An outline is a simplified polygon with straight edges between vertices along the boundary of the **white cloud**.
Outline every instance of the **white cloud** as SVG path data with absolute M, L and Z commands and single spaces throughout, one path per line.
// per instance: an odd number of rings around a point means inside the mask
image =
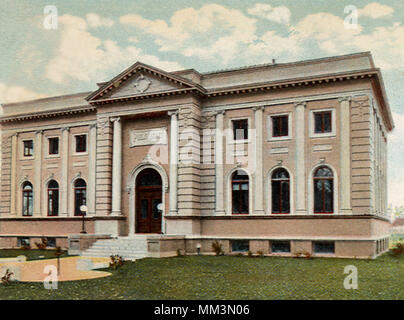
M 134 43 L 138 43 L 139 41 L 139 39 L 138 38 L 134 36 L 130 36 L 128 39 L 128 41 Z
M 297 23 L 295 27 L 290 28 L 297 33 L 299 38 L 304 39 L 314 39 L 320 41 L 320 44 L 323 41 L 333 40 L 334 41 L 351 39 L 355 35 L 361 33 L 362 28 L 359 24 L 357 29 L 346 29 L 344 26 L 344 20 L 341 18 L 332 14 L 324 12 L 320 12 L 322 13 L 311 14 L 307 16 Z
M 42 98 L 46 97 L 46 95 L 38 93 L 29 89 L 19 86 L 11 86 L 0 82 L 0 104 L 13 102 L 17 102 L 35 99 Z
M 303 49 L 299 41 L 298 37 L 292 34 L 288 37 L 283 37 L 278 35 L 273 31 L 268 31 L 259 38 L 259 40 L 249 45 L 245 51 L 246 59 L 254 57 L 255 63 L 265 63 L 270 62 L 272 58 L 275 59 L 282 57 L 283 62 L 287 61 L 287 60 L 291 61 L 295 59 L 299 59 L 303 53 Z
M 376 3 L 371 3 L 367 5 L 363 8 L 358 10 L 359 17 L 360 16 L 366 16 L 375 19 L 383 17 L 388 17 L 392 15 L 394 11 L 392 7 L 385 5 L 380 4 L 375 2 Z
M 289 8 L 285 6 L 273 7 L 271 5 L 267 4 L 260 3 L 256 3 L 254 7 L 248 9 L 248 13 L 255 16 L 272 21 L 283 24 L 289 24 L 291 15 Z
M 102 17 L 94 13 L 89 13 L 86 15 L 86 19 L 89 27 L 93 28 L 104 27 L 110 27 L 114 25 L 114 21 L 111 19 Z
M 224 65 L 242 51 L 243 47 L 256 39 L 256 20 L 245 16 L 241 11 L 214 4 L 203 5 L 200 9 L 187 8 L 176 11 L 168 23 L 162 20 L 149 20 L 134 14 L 127 15 L 120 18 L 122 24 L 130 25 L 148 34 L 155 36 L 155 41 L 160 47 L 160 51 L 174 51 L 190 57 L 194 56 L 204 59 L 214 59 L 221 58 Z
M 138 60 L 147 63 L 151 63 L 155 66 L 163 69 L 169 71 L 181 69 L 181 66 L 175 62 L 165 61 L 151 55 L 144 54 L 141 49 L 131 46 L 124 48 L 119 47 L 115 41 L 107 40 L 102 40 L 92 35 L 88 30 L 88 23 L 82 18 L 69 15 L 64 15 L 59 18 L 59 23 L 61 31 L 60 42 L 55 55 L 50 61 L 46 68 L 45 76 L 51 80 L 60 83 L 67 80 L 77 80 L 91 82 L 106 80 L 111 77 L 111 72 L 127 67 Z

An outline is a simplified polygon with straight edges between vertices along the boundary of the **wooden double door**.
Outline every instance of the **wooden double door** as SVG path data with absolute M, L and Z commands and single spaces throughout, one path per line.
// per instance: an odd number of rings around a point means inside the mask
M 162 187 L 138 187 L 136 194 L 136 233 L 161 233 L 162 215 L 158 205 L 162 203 Z

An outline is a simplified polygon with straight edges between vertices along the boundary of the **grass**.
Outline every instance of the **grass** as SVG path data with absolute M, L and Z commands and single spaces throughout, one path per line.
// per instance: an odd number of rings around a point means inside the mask
M 111 271 L 113 275 L 106 278 L 58 283 L 58 290 L 46 290 L 42 283 L 12 283 L 8 285 L 0 285 L 0 299 L 160 299 L 291 299 L 404 299 L 404 257 L 394 257 L 386 254 L 375 260 L 365 260 L 325 258 L 308 259 L 267 257 L 258 258 L 221 256 L 191 256 L 155 259 L 149 258 L 133 262 L 127 262 L 119 269 Z M 346 275 L 343 268 L 347 265 L 355 265 L 358 270 L 358 290 L 344 290 L 343 282 Z
M 55 254 L 55 250 L 50 249 L 46 250 L 33 249 L 29 250 L 17 249 L 1 249 L 0 252 L 0 258 L 16 257 L 20 255 L 22 255 L 26 256 L 27 260 L 27 261 L 32 260 L 38 260 L 43 259 L 56 258 Z M 68 252 L 64 252 L 62 256 L 60 257 L 66 257 Z

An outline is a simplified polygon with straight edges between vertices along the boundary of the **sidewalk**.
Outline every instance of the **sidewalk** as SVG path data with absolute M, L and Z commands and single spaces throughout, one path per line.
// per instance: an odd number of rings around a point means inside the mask
M 24 282 L 43 282 L 48 275 L 44 273 L 44 268 L 48 265 L 53 265 L 57 268 L 57 259 L 46 259 L 42 260 L 39 260 L 23 262 L 14 262 L 0 263 L 0 270 L 4 270 L 1 276 L 5 273 L 5 268 L 10 268 L 11 272 L 14 269 L 19 269 L 19 281 Z M 101 271 L 95 271 L 91 270 L 89 271 L 77 270 L 77 261 L 82 257 L 67 257 L 60 259 L 60 273 L 58 277 L 58 281 L 67 281 L 91 279 L 110 276 L 112 273 Z

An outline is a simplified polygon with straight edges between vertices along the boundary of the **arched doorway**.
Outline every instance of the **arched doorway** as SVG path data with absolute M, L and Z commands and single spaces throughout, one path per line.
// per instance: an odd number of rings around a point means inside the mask
M 162 215 L 158 204 L 162 204 L 162 180 L 160 174 L 155 170 L 151 168 L 147 168 L 139 173 L 136 179 L 136 233 L 161 233 Z

